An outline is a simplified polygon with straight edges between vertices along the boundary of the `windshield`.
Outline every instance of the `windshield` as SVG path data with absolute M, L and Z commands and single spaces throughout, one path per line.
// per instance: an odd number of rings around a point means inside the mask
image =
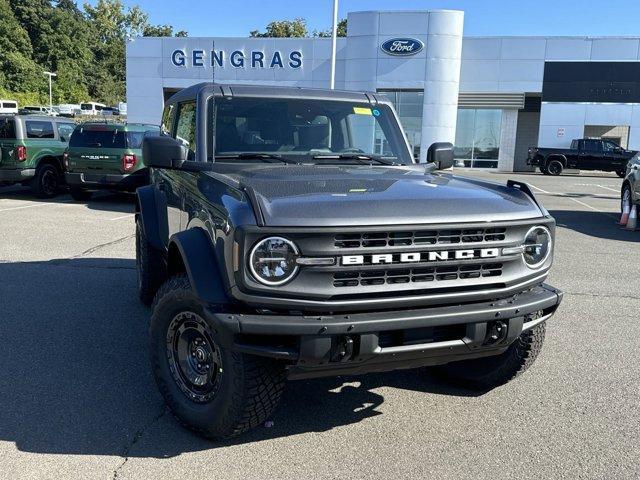
M 215 161 L 264 161 L 271 159 L 309 163 L 331 163 L 366 162 L 377 160 L 381 163 L 408 164 L 412 162 L 405 140 L 391 108 L 385 105 L 373 106 L 369 104 L 329 100 L 238 98 L 216 100 L 215 140 Z

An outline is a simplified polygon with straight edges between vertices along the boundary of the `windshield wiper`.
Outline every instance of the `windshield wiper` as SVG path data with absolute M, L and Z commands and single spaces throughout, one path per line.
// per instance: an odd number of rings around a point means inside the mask
M 292 163 L 296 164 L 299 162 L 287 159 L 278 154 L 255 152 L 244 152 L 237 154 L 227 154 L 215 155 L 215 159 L 234 159 L 247 160 L 256 159 L 264 161 L 275 160 L 288 164 Z
M 319 154 L 312 157 L 315 160 L 330 160 L 334 159 L 345 160 L 355 160 L 362 164 L 368 164 L 372 162 L 377 162 L 384 165 L 397 166 L 401 165 L 401 164 L 380 157 L 376 157 L 364 154 L 348 153 L 341 154 Z

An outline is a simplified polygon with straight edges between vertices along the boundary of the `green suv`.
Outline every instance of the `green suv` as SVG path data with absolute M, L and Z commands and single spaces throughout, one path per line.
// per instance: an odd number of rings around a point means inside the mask
M 72 197 L 77 200 L 86 200 L 91 197 L 92 191 L 104 189 L 122 191 L 134 191 L 138 187 L 148 183 L 148 171 L 142 157 L 141 144 L 145 135 L 160 135 L 159 127 L 150 125 L 113 123 L 84 123 L 76 127 L 70 139 L 68 148 L 64 155 L 66 174 L 66 181 L 69 186 Z
M 21 184 L 30 185 L 33 192 L 38 196 L 47 198 L 53 196 L 57 193 L 59 185 L 63 182 L 63 153 L 66 148 L 75 124 L 66 119 L 60 119 L 35 115 L 0 115 L 0 185 Z

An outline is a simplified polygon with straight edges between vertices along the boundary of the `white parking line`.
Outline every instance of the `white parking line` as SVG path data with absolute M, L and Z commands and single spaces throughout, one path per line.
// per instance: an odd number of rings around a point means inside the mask
M 4 209 L 0 209 L 0 212 L 3 212 L 16 210 L 37 207 L 42 207 L 54 205 L 57 205 L 65 203 L 67 204 L 73 202 L 70 200 L 66 201 L 55 202 L 43 203 L 39 203 L 14 207 L 6 208 Z
M 590 205 L 586 203 L 574 198 L 570 195 L 565 193 L 555 192 L 549 192 L 538 187 L 530 183 L 529 184 L 530 186 L 541 193 L 551 195 L 563 197 L 573 201 L 578 204 L 597 212 L 602 213 L 608 216 L 615 217 L 615 215 L 609 212 L 606 212 Z M 603 195 L 593 194 L 594 196 L 599 197 L 603 197 Z M 596 186 L 601 186 L 599 185 L 593 185 Z
M 108 219 L 110 221 L 119 220 L 127 218 L 129 218 L 135 215 L 136 214 L 133 213 L 129 214 L 112 218 Z
M 548 194 L 551 193 L 538 187 L 530 183 L 529 184 L 530 186 L 538 191 L 542 193 Z
M 596 186 L 601 188 L 604 189 L 616 192 L 617 193 L 621 192 L 620 191 L 619 189 L 615 189 L 607 186 L 601 185 L 596 185 Z

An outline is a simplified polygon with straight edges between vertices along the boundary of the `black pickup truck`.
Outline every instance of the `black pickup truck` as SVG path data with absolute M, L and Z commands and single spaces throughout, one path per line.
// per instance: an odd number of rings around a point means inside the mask
M 526 184 L 511 181 L 504 185 L 434 171 L 453 165 L 453 145 L 435 142 L 428 150 L 428 164 L 415 163 L 391 102 L 376 92 L 365 93 L 205 83 L 177 92 L 166 104 L 162 121 L 164 136 L 145 137 L 142 156 L 150 161 L 150 184 L 136 190 L 136 253 L 139 297 L 153 306 L 149 333 L 152 368 L 161 393 L 180 421 L 208 438 L 234 436 L 260 424 L 271 415 L 283 391 L 284 380 L 361 373 L 428 366 L 449 380 L 485 389 L 505 383 L 530 366 L 542 348 L 546 322 L 557 309 L 563 294 L 544 282 L 552 265 L 555 221 L 536 200 Z
M 560 175 L 564 169 L 568 168 L 584 170 L 594 170 L 614 172 L 621 177 L 625 176 L 627 163 L 638 151 L 627 150 L 619 146 L 610 140 L 585 138 L 573 140 L 569 149 L 532 147 L 528 151 L 527 165 L 537 166 L 544 175 Z

